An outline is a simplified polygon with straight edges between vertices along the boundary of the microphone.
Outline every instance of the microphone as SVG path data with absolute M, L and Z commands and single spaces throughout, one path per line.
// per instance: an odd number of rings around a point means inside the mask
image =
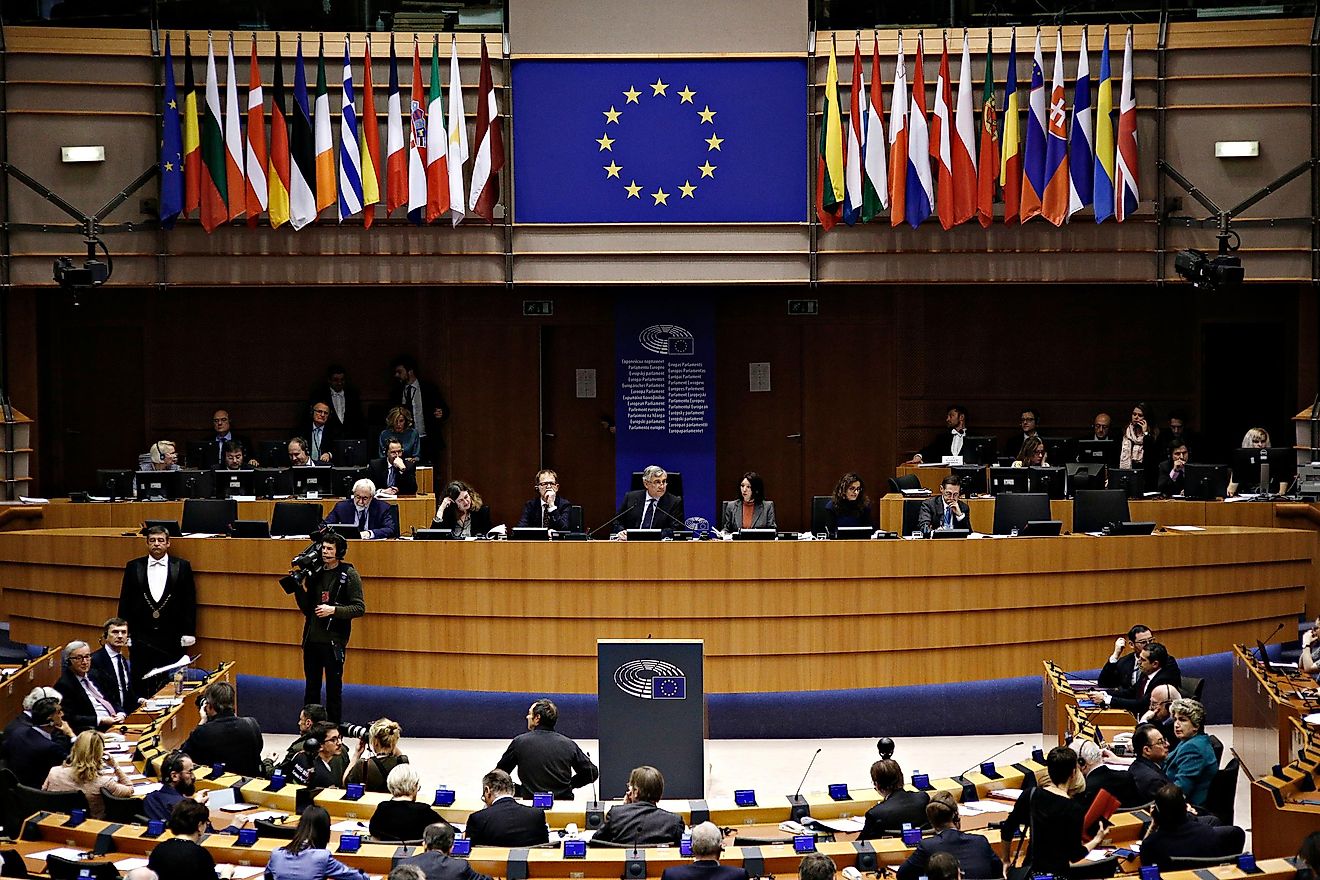
M 589 533 L 588 537 L 595 535 L 596 533 L 617 521 L 625 515 L 635 509 L 637 505 L 634 504 L 629 506 L 612 518 Z
M 814 764 L 814 762 L 821 752 L 822 748 L 818 747 L 810 760 L 807 768 L 794 794 L 794 798 L 800 797 L 801 789 L 810 770 Z
M 1285 623 L 1280 622 L 1274 631 L 1261 643 L 1262 645 L 1267 644 L 1283 629 Z
M 661 507 L 657 500 L 656 508 L 656 512 L 664 515 L 681 529 L 687 529 L 686 523 L 679 520 L 670 513 Z
M 1025 741 L 1018 741 L 1002 749 L 987 757 L 976 762 L 960 773 L 957 778 L 965 778 L 965 774 L 973 770 L 978 768 L 983 764 L 997 757 L 1010 749 L 1025 745 Z
M 788 798 L 791 806 L 790 819 L 796 822 L 810 815 L 810 807 L 801 796 L 801 789 L 816 759 L 823 749 L 818 747 L 813 754 L 794 794 Z

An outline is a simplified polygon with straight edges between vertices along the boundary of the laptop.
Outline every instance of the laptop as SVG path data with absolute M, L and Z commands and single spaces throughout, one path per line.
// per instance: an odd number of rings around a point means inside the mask
M 235 520 L 232 524 L 232 532 L 234 538 L 270 538 L 271 535 L 268 522 L 264 520 Z
M 1062 529 L 1062 521 L 1056 520 L 1029 520 L 1024 527 L 1018 530 L 1018 535 L 1030 537 L 1039 536 L 1060 536 Z
M 509 540 L 548 541 L 550 537 L 548 529 L 539 527 L 512 527 L 509 532 Z
M 147 529 L 157 526 L 164 527 L 167 531 L 170 538 L 182 537 L 182 532 L 179 524 L 177 520 L 146 519 L 140 534 L 146 535 Z
M 355 524 L 347 524 L 338 523 L 334 524 L 326 524 L 326 529 L 340 535 L 346 539 L 357 539 L 361 537 L 361 532 Z

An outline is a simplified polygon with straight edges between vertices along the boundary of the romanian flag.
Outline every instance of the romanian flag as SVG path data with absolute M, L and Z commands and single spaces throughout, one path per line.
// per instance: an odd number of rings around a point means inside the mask
M 1093 194 L 1096 222 L 1100 223 L 1113 215 L 1115 206 L 1114 189 L 1114 140 L 1112 86 L 1110 60 L 1109 30 L 1106 26 L 1100 66 L 1100 80 L 1098 85 L 1095 128 Z
M 906 193 L 905 216 L 908 223 L 915 229 L 931 214 L 933 202 L 933 185 L 930 166 L 928 121 L 926 116 L 924 77 L 923 70 L 924 38 L 919 30 L 910 106 L 908 117 L 908 159 L 906 169 Z
M 233 36 L 231 32 L 229 39 L 227 58 L 227 76 L 225 106 L 224 132 L 228 203 L 228 217 L 231 221 L 244 215 L 246 206 L 245 196 L 244 151 L 241 129 L 233 48 Z
M 828 65 L 827 78 L 820 127 L 817 174 L 817 216 L 824 230 L 832 229 L 840 215 L 845 195 L 844 170 L 845 161 L 842 128 L 842 116 L 839 98 L 837 60 L 835 48 L 832 42 Z
M 999 141 L 995 102 L 995 88 L 992 61 L 993 57 L 992 36 L 988 29 L 984 81 L 977 186 L 977 219 L 984 228 L 989 228 L 993 220 L 993 207 L 995 194 L 996 178 L 1000 171 Z
M 1136 106 L 1133 91 L 1133 29 L 1129 26 L 1126 36 L 1124 55 L 1124 69 L 1122 81 L 1116 150 L 1115 173 L 1115 219 L 1122 223 L 1139 206 L 1138 150 L 1136 121 Z
M 1083 26 L 1074 95 L 1074 107 L 1069 142 L 1069 163 L 1071 184 L 1069 204 L 1069 216 L 1092 204 L 1093 196 L 1094 156 L 1092 126 L 1091 84 L 1089 72 L 1088 42 L 1087 29 Z
M 390 46 L 390 90 L 387 107 L 386 182 L 386 212 L 387 216 L 399 207 L 407 204 L 408 198 L 407 155 L 397 63 L 394 38 L 391 33 Z
M 159 165 L 161 180 L 159 215 L 162 228 L 171 229 L 183 209 L 184 199 L 185 179 L 180 111 L 175 80 L 170 38 L 167 33 L 164 54 L 164 71 L 163 122 Z
M 477 103 L 476 126 L 474 134 L 476 146 L 472 175 L 469 208 L 477 215 L 493 223 L 494 206 L 499 196 L 499 172 L 504 166 L 504 154 L 501 123 L 485 36 L 483 34 L 481 45 L 481 63 Z
M 333 146 L 333 136 L 330 119 L 328 91 L 324 59 L 324 39 L 322 34 L 318 50 L 318 72 L 313 114 L 316 175 L 316 209 L 318 213 L 336 203 L 336 173 Z
M 1011 225 L 1019 222 L 1022 184 L 1022 167 L 1019 96 L 1016 74 L 1016 31 L 1012 30 L 1005 89 L 1003 134 L 1001 142 L 1000 182 L 1005 202 L 1005 223 Z
M 200 123 L 200 150 L 201 154 L 200 195 L 201 221 L 204 229 L 209 233 L 228 220 L 228 182 L 222 119 L 213 47 L 212 41 L 208 38 L 207 77 L 205 87 L 205 103 Z
M 904 221 L 906 210 L 906 171 L 908 163 L 908 136 L 906 120 L 908 98 L 905 59 L 901 30 L 899 34 L 894 85 L 892 95 L 889 133 L 890 145 L 889 176 L 891 227 L 897 227 Z
M 1049 110 L 1044 88 L 1043 71 L 1043 60 L 1040 32 L 1037 28 L 1028 106 L 1028 115 L 1025 138 L 1024 169 L 1022 181 L 1021 222 L 1024 223 L 1041 213 L 1043 195 L 1047 178 L 1045 169 L 1047 145 L 1046 122 Z
M 973 108 L 973 89 L 970 72 L 971 62 L 967 30 L 964 30 L 959 83 L 956 100 L 955 117 L 955 137 L 953 142 L 954 224 L 962 224 L 977 214 L 977 161 L 976 126 Z
M 427 174 L 427 108 L 424 96 L 417 39 L 415 35 L 409 122 L 408 195 L 408 219 L 418 225 L 425 223 L 428 197 Z
M 256 39 L 253 34 L 251 49 L 247 120 L 247 133 L 245 159 L 245 205 L 248 217 L 247 223 L 249 227 L 256 227 L 260 213 L 267 210 L 268 202 L 267 167 L 267 147 L 265 131 L 264 98 L 257 57 Z
M 946 231 L 954 226 L 954 203 L 955 193 L 952 166 L 952 97 L 947 42 L 945 33 L 936 88 L 929 149 L 930 156 L 937 164 L 936 212 L 942 226 Z
M 1053 75 L 1049 100 L 1045 174 L 1046 184 L 1042 201 L 1042 213 L 1048 221 L 1057 227 L 1062 225 L 1068 217 L 1069 197 L 1068 117 L 1064 84 L 1062 33 L 1060 28 L 1057 33 Z
M 268 188 L 268 211 L 272 228 L 278 228 L 290 220 L 290 168 L 289 135 L 286 109 L 280 38 L 277 32 L 274 62 L 274 76 L 270 139 L 267 174 Z
M 301 37 L 299 36 L 296 56 L 293 122 L 290 143 L 290 223 L 296 231 L 316 219 L 318 212 L 316 205 L 317 177 L 314 128 L 311 115 Z
M 428 147 L 426 177 L 427 201 L 426 222 L 434 222 L 450 208 L 448 182 L 447 149 L 448 138 L 446 133 L 438 51 L 438 34 L 433 43 L 429 97 L 426 111 L 427 133 L 426 140 Z
M 863 200 L 862 169 L 863 130 L 864 125 L 862 64 L 860 52 L 860 33 L 858 33 L 854 46 L 850 100 L 850 110 L 847 128 L 847 144 L 845 152 L 845 199 L 843 207 L 843 220 L 851 227 L 862 215 Z
M 363 205 L 359 135 L 351 70 L 350 39 L 346 33 L 344 51 L 344 61 L 341 85 L 340 147 L 338 157 L 338 217 L 341 223 L 345 219 L 361 212 Z
M 883 119 L 882 78 L 878 50 L 878 42 L 873 36 L 873 52 L 871 62 L 871 78 L 869 96 L 866 105 L 863 151 L 863 220 L 868 223 L 879 213 L 880 209 L 887 207 L 889 198 L 887 160 L 888 143 L 886 138 Z
M 197 93 L 194 80 L 190 48 L 190 39 L 185 33 L 185 77 L 182 126 L 185 179 L 184 214 L 188 215 L 200 206 L 201 159 Z
M 380 202 L 379 167 L 380 152 L 378 119 L 375 110 L 372 74 L 371 41 L 369 32 L 366 39 L 363 88 L 363 112 L 359 121 L 360 139 L 361 176 L 364 214 L 364 228 L 370 228 L 374 220 L 375 211 L 373 206 Z

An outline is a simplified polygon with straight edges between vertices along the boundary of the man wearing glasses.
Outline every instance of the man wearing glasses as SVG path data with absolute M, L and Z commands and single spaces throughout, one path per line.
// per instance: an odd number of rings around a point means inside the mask
M 1140 677 L 1141 671 L 1137 662 L 1138 656 L 1145 647 L 1156 640 L 1153 631 L 1145 624 L 1136 624 L 1130 628 L 1125 638 L 1121 636 L 1115 640 L 1113 652 L 1101 669 L 1098 679 L 1098 685 L 1103 688 L 1124 689 L 1133 687 Z M 1171 674 L 1181 675 L 1176 659 L 1170 654 L 1164 667 L 1171 670 Z M 1126 647 L 1131 647 L 1131 653 L 1124 653 Z
M 1174 700 L 1179 699 L 1182 695 L 1178 689 L 1171 685 L 1161 685 L 1152 689 L 1150 699 L 1150 708 L 1141 718 L 1139 723 L 1148 723 L 1155 726 L 1164 736 L 1167 742 L 1176 742 L 1177 738 L 1174 729 L 1174 719 L 1171 713 L 1171 706 Z
M 517 523 L 518 527 L 546 528 L 561 531 L 572 531 L 571 514 L 571 502 L 559 495 L 559 486 L 556 471 L 546 469 L 537 472 L 534 485 L 539 497 L 527 502 Z
M 627 492 L 613 526 L 614 538 L 618 540 L 627 540 L 627 529 L 660 529 L 668 531 L 685 528 L 682 496 L 667 494 L 668 474 L 662 467 L 651 465 L 643 470 L 643 489 Z
M 341 732 L 333 722 L 321 722 L 313 726 L 303 752 L 293 761 L 291 781 L 310 788 L 343 787 L 343 779 L 349 763 L 347 755 L 343 752 Z M 314 742 L 317 748 L 310 748 Z
M 75 734 L 88 730 L 107 730 L 125 719 L 124 713 L 117 711 L 111 701 L 102 691 L 90 674 L 92 666 L 92 650 L 86 641 L 76 640 L 68 643 L 64 651 L 65 669 L 54 687 L 60 692 L 68 723 Z
M 1003 454 L 1007 457 L 1016 457 L 1019 453 L 1027 438 L 1038 435 L 1038 415 L 1034 407 L 1028 407 L 1021 410 L 1019 422 L 1022 434 L 1018 435 L 1010 435 L 1003 448 Z

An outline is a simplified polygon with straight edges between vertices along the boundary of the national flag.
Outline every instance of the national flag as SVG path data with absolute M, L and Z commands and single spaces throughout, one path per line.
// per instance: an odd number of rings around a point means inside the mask
M 272 228 L 278 228 L 290 220 L 290 167 L 289 134 L 284 85 L 280 36 L 276 32 L 270 142 L 267 170 L 268 194 L 268 213 Z
M 1000 150 L 995 102 L 995 88 L 993 72 L 993 55 L 992 32 L 987 29 L 986 63 L 985 67 L 979 156 L 977 170 L 977 218 L 983 228 L 989 228 L 993 220 L 996 179 L 1000 171 Z
M 908 123 L 908 158 L 906 170 L 906 193 L 905 216 L 909 224 L 915 229 L 931 214 L 933 201 L 933 185 L 930 166 L 928 121 L 926 114 L 923 66 L 924 48 L 924 35 L 919 31 Z
M 398 73 L 397 59 L 393 33 L 390 42 L 390 90 L 387 107 L 386 178 L 386 216 L 390 215 L 399 207 L 408 203 L 407 155 Z
M 426 221 L 428 197 L 427 169 L 427 107 L 422 84 L 418 42 L 415 35 L 412 80 L 409 119 L 408 200 L 408 219 L 418 225 Z M 438 60 L 432 65 L 438 67 Z
M 891 101 L 889 134 L 890 146 L 889 167 L 891 171 L 889 182 L 891 227 L 898 227 L 905 220 L 906 204 L 906 173 L 909 147 L 906 120 L 908 100 L 905 59 L 901 30 L 899 31 L 894 84 Z
M 208 37 L 207 77 L 205 87 L 205 104 L 200 124 L 201 173 L 199 182 L 200 190 L 200 217 L 204 229 L 209 233 L 228 220 L 228 184 L 223 127 L 215 62 L 212 39 Z
M 869 95 L 866 104 L 863 151 L 863 220 L 868 223 L 877 216 L 881 208 L 888 207 L 889 200 L 887 158 L 888 143 L 885 134 L 883 118 L 882 79 L 877 42 L 873 34 L 873 52 L 871 62 L 871 77 Z
M 942 37 L 942 52 L 935 93 L 935 101 L 932 117 L 929 149 L 930 157 L 936 161 L 937 171 L 937 183 L 935 197 L 935 206 L 941 225 L 946 231 L 954 225 L 954 201 L 955 195 L 952 168 L 952 97 L 950 73 L 948 59 L 947 32 Z
M 504 152 L 501 123 L 485 36 L 481 39 L 481 63 L 474 138 L 476 144 L 472 175 L 469 210 L 493 224 L 494 206 L 499 196 L 499 172 L 504 166 Z
M 257 224 L 259 215 L 268 208 L 267 159 L 267 145 L 265 131 L 264 98 L 257 57 L 256 39 L 253 34 L 251 49 L 247 120 L 247 131 L 245 161 L 245 206 L 248 217 L 247 225 L 254 228 Z
M 164 75 L 163 118 L 160 159 L 161 186 L 160 190 L 159 215 L 162 228 L 172 229 L 184 206 L 185 175 L 183 161 L 183 139 L 169 33 L 167 33 L 164 52 Z
M 198 111 L 198 97 L 194 79 L 190 47 L 190 38 L 185 32 L 185 72 L 182 127 L 183 139 L 183 161 L 185 172 L 185 185 L 184 214 L 187 215 L 199 208 L 201 200 L 201 167 L 200 134 Z
M 954 123 L 956 135 L 953 141 L 954 223 L 961 224 L 975 216 L 977 211 L 977 161 L 976 126 L 973 105 L 973 89 L 970 71 L 971 65 L 968 35 L 965 28 L 963 38 L 963 44 Z
M 363 112 L 359 119 L 359 154 L 361 158 L 361 171 L 363 192 L 364 228 L 371 228 L 376 211 L 373 206 L 380 202 L 380 152 L 378 119 L 375 108 L 372 74 L 371 41 L 369 32 L 366 37 L 363 88 Z
M 845 195 L 844 170 L 845 163 L 842 128 L 842 116 L 839 102 L 837 61 L 835 47 L 832 41 L 828 63 L 826 84 L 821 118 L 817 170 L 817 195 L 816 214 L 825 232 L 831 230 L 840 216 Z
M 432 223 L 449 209 L 449 195 L 447 161 L 447 135 L 440 77 L 438 49 L 438 35 L 434 35 L 432 52 L 430 86 L 426 114 L 427 137 L 426 174 L 427 206 L 425 221 Z
M 1000 146 L 1001 153 L 999 181 L 1005 202 L 1005 223 L 1009 225 L 1019 222 L 1022 184 L 1022 167 L 1019 92 L 1016 74 L 1016 30 L 1012 30 L 1005 86 L 1003 133 Z
M 228 219 L 232 220 L 243 216 L 245 210 L 244 151 L 238 103 L 236 74 L 233 50 L 233 36 L 231 32 L 228 43 L 224 130 L 227 189 Z
M 456 41 L 456 35 L 451 38 L 451 53 L 448 119 L 448 148 L 447 152 L 448 182 L 451 218 L 454 227 L 464 220 L 466 201 L 463 177 L 463 165 L 470 157 Z
M 1070 197 L 1069 202 L 1069 216 L 1092 204 L 1093 194 L 1094 157 L 1092 125 L 1091 82 L 1089 72 L 1088 41 L 1087 28 L 1083 25 L 1074 95 L 1074 106 L 1069 141 Z
M 324 38 L 321 34 L 318 51 L 318 74 L 314 105 L 314 133 L 316 176 L 316 209 L 318 213 L 336 203 L 336 174 L 333 147 L 333 135 L 330 120 L 329 101 L 324 56 Z
M 338 215 L 340 222 L 360 212 L 363 206 L 363 195 L 359 136 L 351 69 L 350 40 L 346 33 L 345 40 L 341 95 L 340 146 L 338 157 Z
M 1133 91 L 1133 28 L 1129 26 L 1126 36 L 1124 55 L 1124 69 L 1122 81 L 1116 150 L 1115 173 L 1115 219 L 1119 222 L 1125 221 L 1130 214 L 1138 209 L 1139 201 L 1138 150 L 1136 119 L 1136 106 Z
M 316 205 L 317 179 L 314 125 L 311 115 L 301 37 L 299 35 L 296 56 L 293 121 L 290 143 L 290 223 L 296 231 L 315 220 L 318 213 Z
M 1028 106 L 1028 114 L 1025 137 L 1024 166 L 1022 181 L 1021 222 L 1024 223 L 1041 213 L 1043 196 L 1047 178 L 1045 170 L 1047 145 L 1046 122 L 1048 115 L 1048 104 L 1045 93 L 1043 75 L 1043 57 L 1041 47 L 1041 34 L 1037 28 Z
M 1115 151 L 1114 144 L 1113 105 L 1109 39 L 1109 29 L 1106 25 L 1100 65 L 1100 80 L 1098 86 L 1095 124 L 1093 198 L 1096 222 L 1101 223 L 1114 214 L 1115 201 L 1114 194 L 1114 163 Z
M 1045 174 L 1046 184 L 1042 201 L 1042 213 L 1048 221 L 1057 227 L 1065 222 L 1068 216 L 1069 196 L 1068 118 L 1063 66 L 1062 33 L 1061 27 L 1057 32 L 1053 76 L 1049 100 Z
M 845 150 L 845 197 L 843 207 L 843 220 L 850 226 L 854 225 L 861 216 L 863 199 L 862 184 L 862 159 L 864 112 L 862 106 L 863 83 L 860 50 L 860 32 L 855 39 L 852 72 L 849 119 L 846 131 L 847 142 Z

